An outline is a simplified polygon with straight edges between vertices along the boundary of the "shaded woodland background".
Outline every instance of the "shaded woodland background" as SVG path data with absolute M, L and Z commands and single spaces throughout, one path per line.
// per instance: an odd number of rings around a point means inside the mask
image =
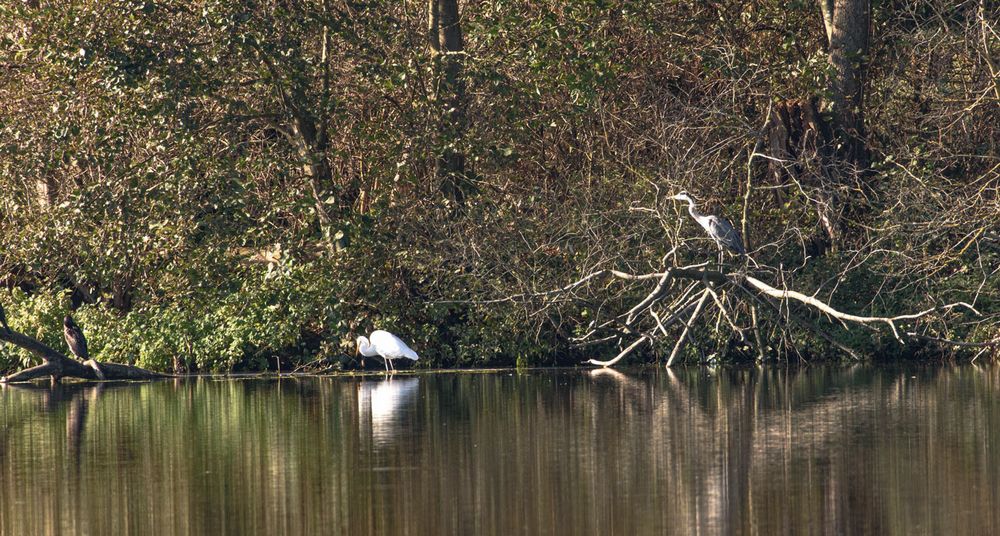
M 652 272 L 670 250 L 678 264 L 714 259 L 716 250 L 678 205 L 664 198 L 683 189 L 742 230 L 754 260 L 771 267 L 768 279 L 859 314 L 898 314 L 963 300 L 977 309 L 927 319 L 919 328 L 929 336 L 988 342 L 1000 332 L 1000 136 L 1000 4 L 981 1 L 661 2 L 599 1 L 194 1 L 29 0 L 0 5 L 0 296 L 13 328 L 59 347 L 61 316 L 73 308 L 97 358 L 164 370 L 246 370 L 292 366 L 353 351 L 353 336 L 379 327 L 412 341 L 428 366 L 573 364 L 585 356 L 617 353 L 616 341 L 579 350 L 570 343 L 597 316 L 635 301 L 636 290 L 613 283 L 583 287 L 554 299 L 539 296 L 600 268 Z M 838 328 L 833 336 L 881 356 L 940 355 L 944 349 Z M 708 323 L 697 328 L 690 359 L 741 358 L 728 333 Z M 769 344 L 769 353 L 783 359 L 829 355 L 826 344 L 803 333 L 780 333 Z M 29 356 L 3 345 L 0 368 L 21 368 Z M 634 359 L 657 360 L 664 350 L 653 345 Z

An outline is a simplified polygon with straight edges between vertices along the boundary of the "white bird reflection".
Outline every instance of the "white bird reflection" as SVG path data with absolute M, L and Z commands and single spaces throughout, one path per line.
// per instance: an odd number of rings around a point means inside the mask
M 411 404 L 417 396 L 419 385 L 419 378 L 391 378 L 379 381 L 364 381 L 359 386 L 358 406 L 359 410 L 359 421 L 363 432 L 369 429 L 375 446 L 381 446 L 389 443 L 405 424 L 401 419 L 401 415 L 406 413 L 404 407 Z
M 627 376 L 620 372 L 607 367 L 602 367 L 589 370 L 589 376 L 592 378 L 607 377 L 619 382 L 623 382 L 628 380 Z

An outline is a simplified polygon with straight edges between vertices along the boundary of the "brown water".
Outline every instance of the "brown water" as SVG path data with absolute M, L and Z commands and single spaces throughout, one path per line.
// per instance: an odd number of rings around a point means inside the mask
M 1000 366 L 885 368 L 856 366 L 722 370 L 688 369 L 643 372 L 569 371 L 439 374 L 377 378 L 321 378 L 266 380 L 195 380 L 128 385 L 4 388 L 0 393 L 0 530 L 6 534 L 744 534 L 997 534 L 1000 527 Z

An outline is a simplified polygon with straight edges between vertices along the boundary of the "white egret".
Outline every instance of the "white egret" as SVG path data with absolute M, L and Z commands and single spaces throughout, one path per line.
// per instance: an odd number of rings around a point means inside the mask
M 357 339 L 357 352 L 367 357 L 381 357 L 384 361 L 386 371 L 390 371 L 391 361 L 395 359 L 406 358 L 415 361 L 419 358 L 418 354 L 413 350 L 404 342 L 393 334 L 383 330 L 375 330 L 370 334 L 370 339 L 360 335 Z

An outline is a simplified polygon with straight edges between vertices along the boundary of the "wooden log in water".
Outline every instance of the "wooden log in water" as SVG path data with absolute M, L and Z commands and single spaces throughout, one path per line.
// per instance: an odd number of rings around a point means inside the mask
M 9 376 L 0 377 L 0 383 L 20 382 L 49 377 L 57 381 L 62 378 L 70 377 L 88 380 L 147 380 L 168 377 L 168 376 L 130 365 L 110 363 L 98 363 L 94 358 L 82 363 L 72 359 L 30 336 L 11 330 L 0 329 L 0 340 L 25 349 L 42 359 L 42 364 L 19 371 Z

